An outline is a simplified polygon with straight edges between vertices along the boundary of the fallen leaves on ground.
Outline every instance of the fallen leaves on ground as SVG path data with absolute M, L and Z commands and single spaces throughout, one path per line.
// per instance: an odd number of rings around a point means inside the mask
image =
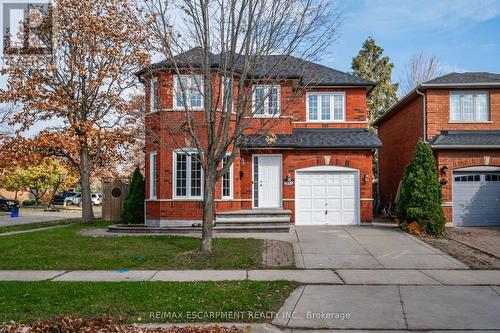
M 103 317 L 89 320 L 85 319 L 66 316 L 62 316 L 51 320 L 43 321 L 39 321 L 32 324 L 20 324 L 16 323 L 0 324 L 0 333 L 244 333 L 249 331 L 249 329 L 241 330 L 235 326 L 229 327 L 214 325 L 208 325 L 204 326 L 198 325 L 191 325 L 180 327 L 175 326 L 169 327 L 146 327 L 129 324 L 125 324 L 114 318 L 110 317 Z

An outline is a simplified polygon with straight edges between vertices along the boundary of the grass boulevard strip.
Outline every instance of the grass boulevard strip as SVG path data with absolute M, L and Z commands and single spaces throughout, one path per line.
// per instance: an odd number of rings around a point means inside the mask
M 27 322 L 46 319 L 66 314 L 86 318 L 108 315 L 123 319 L 127 322 L 217 322 L 225 321 L 246 322 L 260 322 L 269 321 L 271 316 L 276 313 L 284 300 L 297 285 L 293 282 L 284 281 L 266 282 L 240 281 L 217 282 L 55 282 L 41 281 L 43 282 L 0 282 L 0 322 L 10 321 Z

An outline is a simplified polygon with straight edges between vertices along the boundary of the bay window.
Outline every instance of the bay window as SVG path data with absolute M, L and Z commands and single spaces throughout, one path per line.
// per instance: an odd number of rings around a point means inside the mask
M 255 117 L 272 117 L 279 116 L 280 112 L 280 101 L 279 103 L 280 95 L 280 91 L 279 86 L 255 86 L 253 94 L 253 112 Z
M 158 107 L 158 82 L 157 78 L 153 78 L 151 81 L 150 88 L 150 108 L 151 112 L 157 111 Z
M 488 95 L 486 92 L 450 92 L 450 121 L 469 122 L 484 122 L 490 120 L 489 110 Z
M 180 76 L 174 76 L 174 109 L 178 110 L 185 109 L 185 100 L 189 109 L 199 110 L 203 108 L 203 80 L 201 76 L 193 75 L 184 75 Z M 185 94 L 185 99 L 183 94 Z
M 325 122 L 336 121 L 345 121 L 345 93 L 307 93 L 307 121 L 321 121 Z
M 221 189 L 222 193 L 221 197 L 224 199 L 229 199 L 233 197 L 233 164 L 232 164 L 229 169 L 229 170 L 224 173 L 221 179 Z M 222 162 L 222 166 L 226 165 L 228 161 L 229 157 L 230 156 L 225 156 Z
M 157 153 L 155 152 L 151 152 L 150 154 L 149 169 L 150 175 L 149 190 L 150 196 L 149 194 L 150 199 L 156 199 L 157 197 Z
M 201 163 L 198 153 L 194 153 L 177 151 L 174 154 L 174 197 L 183 198 L 202 198 L 202 193 L 203 175 Z

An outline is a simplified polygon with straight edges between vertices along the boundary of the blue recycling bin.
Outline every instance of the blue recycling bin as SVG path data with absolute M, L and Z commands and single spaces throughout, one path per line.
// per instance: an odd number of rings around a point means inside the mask
M 19 216 L 19 208 L 18 206 L 14 206 L 11 210 L 11 218 L 15 218 Z

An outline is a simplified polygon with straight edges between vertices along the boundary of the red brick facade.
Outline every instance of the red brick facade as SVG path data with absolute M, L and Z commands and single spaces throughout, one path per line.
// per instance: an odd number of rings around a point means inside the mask
M 360 221 L 369 223 L 372 218 L 373 197 L 372 192 L 372 149 L 328 150 L 299 150 L 273 149 L 271 150 L 240 150 L 233 164 L 233 199 L 222 199 L 220 181 L 217 185 L 216 206 L 217 211 L 252 209 L 253 178 L 252 169 L 252 154 L 280 154 L 282 158 L 282 176 L 285 177 L 290 174 L 293 179 L 296 170 L 307 167 L 327 165 L 347 167 L 359 170 L 360 199 Z M 159 99 L 162 111 L 148 114 L 146 118 L 147 133 L 146 138 L 146 170 L 150 169 L 150 152 L 157 152 L 157 195 L 156 199 L 149 198 L 149 191 L 146 195 L 146 220 L 167 221 L 199 221 L 202 217 L 201 199 L 179 199 L 173 197 L 173 151 L 185 142 L 184 138 L 174 136 L 160 124 L 167 122 L 176 123 L 182 118 L 182 112 L 173 112 L 173 103 L 172 74 L 165 72 L 158 74 L 159 86 Z M 343 128 L 348 127 L 367 128 L 366 111 L 366 99 L 367 91 L 366 87 L 354 88 L 316 88 L 311 91 L 332 92 L 345 92 L 346 118 L 345 122 L 306 122 L 306 92 L 295 93 L 291 82 L 285 82 L 280 85 L 281 116 L 272 126 L 272 132 L 276 134 L 291 133 L 293 128 L 319 128 L 332 127 Z M 282 180 L 282 208 L 294 211 L 294 185 L 285 185 Z M 146 175 L 146 188 L 149 189 L 151 180 L 147 170 Z M 150 109 L 149 101 L 146 97 L 146 109 Z M 149 86 L 146 84 L 146 94 L 149 95 Z M 263 121 L 254 118 L 254 122 Z
M 394 202 L 400 182 L 402 178 L 405 167 L 409 164 L 413 156 L 415 145 L 422 136 L 423 132 L 422 98 L 418 97 L 412 101 L 398 112 L 388 121 L 378 128 L 378 134 L 384 146 L 379 149 L 379 185 L 381 200 L 384 202 Z
M 409 164 L 413 156 L 415 146 L 419 138 L 423 138 L 423 96 L 415 94 L 402 102 L 395 108 L 390 111 L 390 115 L 378 127 L 378 134 L 384 146 L 380 150 L 380 197 L 385 202 L 394 201 L 405 167 Z M 430 140 L 444 130 L 500 130 L 500 89 L 475 89 L 480 91 L 487 91 L 489 95 L 489 101 L 490 121 L 478 123 L 468 122 L 456 122 L 450 121 L 450 91 L 460 91 L 460 89 L 429 89 L 425 91 L 427 112 L 426 116 L 426 139 Z M 440 175 L 440 179 L 446 179 L 447 183 L 442 186 L 443 200 L 443 210 L 448 222 L 452 222 L 452 185 L 453 181 L 452 176 L 455 169 L 474 166 L 500 166 L 500 150 L 484 150 L 480 149 L 472 150 L 457 149 L 453 150 L 434 150 L 438 170 L 447 165 L 448 171 L 446 175 Z M 467 91 L 473 91 L 474 89 L 463 89 Z

